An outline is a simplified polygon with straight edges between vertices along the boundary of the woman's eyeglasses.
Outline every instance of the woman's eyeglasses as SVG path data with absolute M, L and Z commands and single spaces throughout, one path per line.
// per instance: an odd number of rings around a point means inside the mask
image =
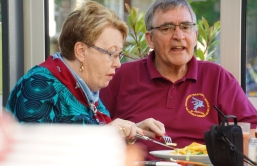
M 119 59 L 120 61 L 124 55 L 122 52 L 111 51 L 109 50 L 113 50 L 113 47 L 108 50 L 106 50 L 102 48 L 98 47 L 94 45 L 91 47 L 97 50 L 102 53 L 107 54 L 110 56 L 110 60 L 113 61 L 115 61 L 118 57 Z
M 175 32 L 176 26 L 178 26 L 182 32 L 186 33 L 190 33 L 192 30 L 192 29 L 196 24 L 192 22 L 184 22 L 186 23 L 182 23 L 178 25 L 172 24 L 174 23 L 167 23 L 157 27 L 152 27 L 152 29 L 150 30 L 159 29 L 164 35 L 169 34 L 173 34 Z

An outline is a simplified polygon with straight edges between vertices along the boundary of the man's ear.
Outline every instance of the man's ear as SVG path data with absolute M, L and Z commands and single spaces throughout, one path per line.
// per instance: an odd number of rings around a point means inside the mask
M 83 62 L 85 58 L 86 51 L 88 48 L 89 47 L 85 44 L 81 42 L 76 42 L 74 46 L 74 54 L 77 59 L 81 62 Z
M 148 30 L 145 34 L 145 38 L 148 45 L 148 47 L 151 47 L 149 48 L 154 49 L 154 43 L 152 41 L 152 35 Z

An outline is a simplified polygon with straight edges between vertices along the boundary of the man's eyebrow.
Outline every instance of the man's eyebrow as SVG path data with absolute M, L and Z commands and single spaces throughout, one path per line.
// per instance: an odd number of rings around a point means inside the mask
M 174 23 L 170 22 L 166 22 L 160 25 L 161 26 L 174 25 L 176 25 Z
M 174 25 L 177 25 L 172 22 L 166 22 L 161 25 L 160 26 Z M 180 22 L 179 25 L 182 24 L 191 23 L 193 22 L 186 21 L 182 21 L 184 22 Z

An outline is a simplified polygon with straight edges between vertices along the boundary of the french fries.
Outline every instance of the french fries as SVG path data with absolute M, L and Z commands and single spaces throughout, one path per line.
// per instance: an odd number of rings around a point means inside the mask
M 170 153 L 175 154 L 188 155 L 188 154 L 192 155 L 196 155 L 207 154 L 207 152 L 206 145 L 201 144 L 194 142 L 190 144 L 191 145 L 186 146 L 183 148 L 179 149 L 177 148 L 172 152 Z
M 166 145 L 171 146 L 177 146 L 177 143 L 165 143 Z

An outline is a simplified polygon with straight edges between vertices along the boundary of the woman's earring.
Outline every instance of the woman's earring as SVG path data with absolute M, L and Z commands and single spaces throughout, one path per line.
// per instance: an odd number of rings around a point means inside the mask
M 81 65 L 79 70 L 81 71 L 79 72 L 83 72 L 84 70 L 84 65 L 83 67 L 84 63 L 85 62 L 81 62 Z

